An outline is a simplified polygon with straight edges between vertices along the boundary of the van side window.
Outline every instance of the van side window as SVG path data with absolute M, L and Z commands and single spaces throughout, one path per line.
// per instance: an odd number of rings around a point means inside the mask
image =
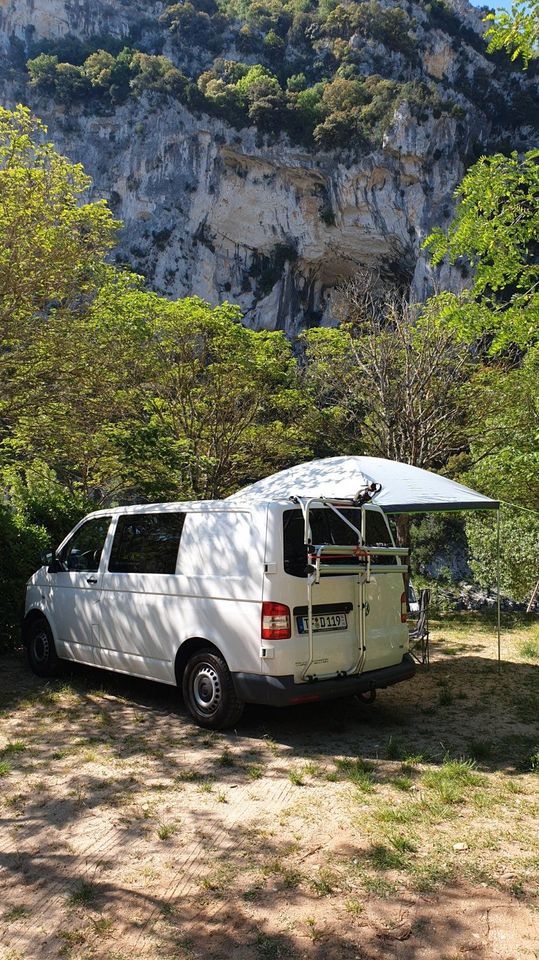
M 72 572 L 96 572 L 98 569 L 105 540 L 110 524 L 111 516 L 89 519 L 79 528 L 63 548 L 59 556 L 66 570 Z
M 175 574 L 177 557 L 185 517 L 183 513 L 167 513 L 153 513 L 121 515 L 118 520 L 112 547 L 108 568 L 109 572 L 122 573 Z

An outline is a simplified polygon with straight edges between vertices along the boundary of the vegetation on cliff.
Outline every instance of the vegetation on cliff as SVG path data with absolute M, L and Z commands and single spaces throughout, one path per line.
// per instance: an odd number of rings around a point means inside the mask
M 292 140 L 326 150 L 344 148 L 363 150 L 380 143 L 400 102 L 406 101 L 418 121 L 444 114 L 462 118 L 469 103 L 482 112 L 498 131 L 533 118 L 532 94 L 513 78 L 509 59 L 502 53 L 488 54 L 486 41 L 474 30 L 466 26 L 442 0 L 406 5 L 330 0 L 242 0 L 189 0 L 168 5 L 158 21 L 149 21 L 143 37 L 124 46 L 111 39 L 86 43 L 70 38 L 41 43 L 27 62 L 30 84 L 64 103 L 85 105 L 87 109 L 112 106 L 147 93 L 177 99 L 191 110 L 217 115 L 238 128 L 254 125 L 265 135 L 287 134 Z M 455 61 L 451 79 L 429 73 L 428 53 L 443 35 Z M 496 77 L 475 62 L 476 52 L 496 64 Z

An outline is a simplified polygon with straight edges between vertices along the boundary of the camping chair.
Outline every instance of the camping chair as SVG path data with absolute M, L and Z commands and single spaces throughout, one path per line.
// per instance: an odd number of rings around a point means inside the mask
M 410 652 L 417 662 L 423 665 L 429 665 L 429 622 L 428 615 L 430 599 L 430 589 L 423 589 L 420 591 L 418 619 L 415 625 L 409 632 L 410 646 Z

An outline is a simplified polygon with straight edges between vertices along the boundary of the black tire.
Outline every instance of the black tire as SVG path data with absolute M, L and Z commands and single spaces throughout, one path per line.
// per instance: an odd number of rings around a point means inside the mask
M 212 729 L 224 729 L 234 726 L 242 715 L 244 704 L 236 695 L 231 675 L 224 658 L 210 649 L 203 649 L 195 653 L 187 662 L 183 676 L 182 689 L 185 706 L 193 719 L 201 727 Z
M 355 694 L 355 700 L 363 704 L 369 705 L 373 704 L 376 698 L 376 689 L 372 687 L 372 689 Z
M 60 672 L 61 660 L 57 655 L 51 629 L 44 617 L 32 621 L 26 632 L 26 650 L 28 662 L 33 672 L 42 677 L 52 677 Z

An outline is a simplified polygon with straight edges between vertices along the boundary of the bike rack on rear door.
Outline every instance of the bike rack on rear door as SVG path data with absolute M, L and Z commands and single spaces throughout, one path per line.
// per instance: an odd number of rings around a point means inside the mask
M 357 579 L 357 609 L 359 613 L 358 659 L 350 670 L 339 672 L 337 676 L 348 676 L 361 673 L 366 655 L 366 605 L 364 599 L 364 586 L 371 581 L 371 556 L 399 558 L 397 564 L 376 564 L 376 572 L 405 574 L 409 568 L 400 558 L 408 556 L 408 548 L 370 546 L 364 544 L 365 520 L 364 500 L 348 499 L 293 497 L 301 508 L 304 520 L 304 542 L 307 548 L 309 570 L 307 577 L 307 615 L 309 658 L 303 674 L 303 680 L 313 681 L 334 677 L 335 673 L 321 675 L 309 673 L 314 660 L 313 629 L 313 588 L 323 577 L 341 575 L 354 575 Z M 310 511 L 313 506 L 331 508 L 337 515 L 358 537 L 355 545 L 313 544 L 310 523 Z M 360 526 L 354 525 L 340 510 L 360 507 Z M 324 563 L 324 558 L 337 557 L 344 559 L 350 557 L 350 563 L 338 564 Z

